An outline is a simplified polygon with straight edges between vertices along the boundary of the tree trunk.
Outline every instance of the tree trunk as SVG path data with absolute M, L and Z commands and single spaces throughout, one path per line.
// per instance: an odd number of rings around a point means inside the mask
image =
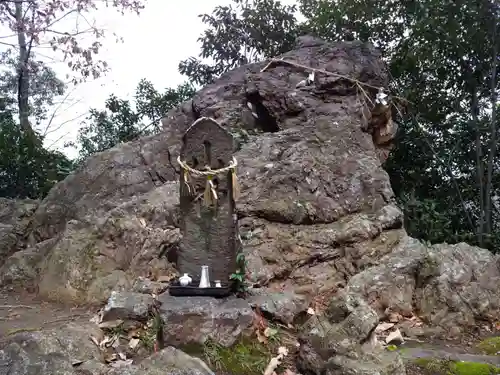
M 479 128 L 478 114 L 479 110 L 478 101 L 478 95 L 477 82 L 476 80 L 472 86 L 471 95 L 471 125 L 474 127 L 476 136 L 476 168 L 479 198 L 479 210 L 477 227 L 476 232 L 479 246 L 483 246 L 484 224 L 484 199 L 483 166 L 483 158 L 481 136 L 481 131 Z
M 493 44 L 491 78 L 491 102 L 492 108 L 490 129 L 491 133 L 490 150 L 489 150 L 487 170 L 487 179 L 485 195 L 485 209 L 486 233 L 491 234 L 493 229 L 492 226 L 492 197 L 493 193 L 492 188 L 493 171 L 497 146 L 497 132 L 496 121 L 497 99 L 497 91 L 496 83 L 498 51 L 497 34 L 497 25 L 493 24 L 493 35 L 492 40 Z
M 30 80 L 28 67 L 31 49 L 31 41 L 28 46 L 27 40 L 23 10 L 23 2 L 19 0 L 15 2 L 15 15 L 17 26 L 17 32 L 19 48 L 18 84 L 18 96 L 19 118 L 21 129 L 28 135 L 34 135 L 34 132 L 29 121 L 30 110 L 29 103 L 29 90 Z

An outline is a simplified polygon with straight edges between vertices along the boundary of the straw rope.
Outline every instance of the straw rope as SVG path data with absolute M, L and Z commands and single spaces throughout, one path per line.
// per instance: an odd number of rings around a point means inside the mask
M 235 157 L 232 157 L 232 159 L 228 166 L 218 169 L 212 169 L 208 166 L 205 166 L 205 170 L 198 170 L 191 167 L 181 160 L 180 156 L 178 156 L 177 161 L 180 166 L 185 170 L 187 170 L 190 174 L 200 176 L 212 176 L 228 172 L 235 169 L 237 165 L 237 161 Z
M 345 75 L 333 72 L 328 71 L 324 69 L 316 68 L 294 62 L 294 61 L 282 59 L 271 59 L 267 65 L 263 68 L 262 68 L 260 72 L 264 72 L 266 71 L 275 65 L 283 64 L 295 67 L 302 69 L 320 73 L 326 75 L 335 77 L 347 80 L 355 84 L 366 97 L 369 97 L 366 92 L 363 88 L 363 86 L 369 88 L 378 90 L 381 88 L 376 86 L 366 83 Z M 392 95 L 392 99 L 397 99 L 404 103 L 411 103 L 407 99 L 398 96 Z
M 201 177 L 202 176 L 206 177 L 206 181 L 205 190 L 203 196 L 203 200 L 206 206 L 214 205 L 217 202 L 218 198 L 216 187 L 213 182 L 213 176 L 229 172 L 231 172 L 232 190 L 232 197 L 235 202 L 239 197 L 239 186 L 236 174 L 237 159 L 234 156 L 228 166 L 217 169 L 211 169 L 210 166 L 205 166 L 203 171 L 191 167 L 181 160 L 180 156 L 178 156 L 177 161 L 182 169 L 182 179 L 184 187 L 189 194 L 193 194 L 193 190 L 189 183 L 190 175 Z

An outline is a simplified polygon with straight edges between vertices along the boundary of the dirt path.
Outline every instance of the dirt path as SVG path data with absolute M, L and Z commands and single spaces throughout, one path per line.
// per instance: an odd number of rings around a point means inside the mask
M 59 326 L 67 322 L 74 321 L 88 322 L 96 311 L 96 307 L 82 307 L 62 305 L 40 301 L 36 296 L 15 294 L 0 291 L 0 338 L 20 331 L 32 331 Z

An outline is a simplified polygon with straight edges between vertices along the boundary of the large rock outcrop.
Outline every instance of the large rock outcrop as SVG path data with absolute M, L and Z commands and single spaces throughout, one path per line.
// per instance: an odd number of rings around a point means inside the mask
M 330 295 L 343 288 L 352 293 L 363 295 L 381 316 L 390 308 L 421 313 L 432 323 L 444 325 L 441 310 L 455 311 L 445 324 L 473 324 L 477 321 L 500 319 L 498 283 L 500 279 L 499 260 L 489 253 L 466 245 L 428 247 L 407 237 L 402 225 L 402 213 L 396 206 L 388 175 L 382 167 L 385 152 L 368 126 L 366 106 L 362 101 L 363 90 L 373 99 L 378 87 L 387 86 L 387 72 L 378 52 L 370 45 L 357 42 L 331 44 L 310 38 L 300 38 L 295 49 L 279 57 L 299 66 L 277 62 L 263 70 L 268 62 L 247 65 L 224 74 L 214 83 L 200 90 L 195 97 L 164 117 L 162 133 L 118 146 L 89 158 L 81 168 L 55 186 L 37 208 L 30 225 L 30 242 L 22 255 L 11 256 L 0 271 L 10 283 L 35 277 L 41 294 L 49 298 L 82 302 L 105 301 L 111 290 L 128 289 L 133 278 L 146 273 L 167 272 L 168 264 L 161 255 L 174 253 L 179 240 L 177 167 L 175 163 L 183 132 L 200 116 L 211 117 L 230 130 L 238 141 L 235 149 L 242 195 L 237 205 L 241 234 L 248 263 L 248 278 L 253 286 L 305 295 Z M 257 93 L 264 112 L 255 119 L 247 104 Z M 296 87 L 310 73 L 300 65 L 318 69 L 316 84 Z M 370 86 L 359 89 L 358 81 Z M 435 255 L 429 264 L 429 253 Z

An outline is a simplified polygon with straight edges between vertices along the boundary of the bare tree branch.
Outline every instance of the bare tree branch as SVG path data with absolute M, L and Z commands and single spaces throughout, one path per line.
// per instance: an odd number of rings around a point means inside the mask
M 42 137 L 45 138 L 45 137 L 48 133 L 48 132 L 57 113 L 69 97 L 75 90 L 76 89 L 75 87 L 70 91 L 68 92 L 62 100 L 57 106 L 52 113 L 52 114 L 42 134 Z

